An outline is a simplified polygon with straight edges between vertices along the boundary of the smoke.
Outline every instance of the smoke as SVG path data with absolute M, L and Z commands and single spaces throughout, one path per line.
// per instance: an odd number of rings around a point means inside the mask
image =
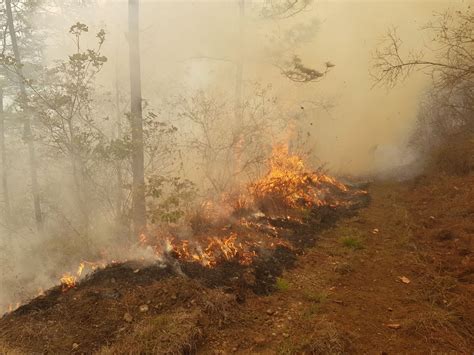
M 273 132 L 262 138 L 268 146 L 289 135 L 296 145 L 302 145 L 310 151 L 315 164 L 325 164 L 335 174 L 370 175 L 392 172 L 417 160 L 417 152 L 406 147 L 414 127 L 420 97 L 431 80 L 418 72 L 393 90 L 373 86 L 370 74 L 371 54 L 389 26 L 397 25 L 407 48 L 422 48 L 429 41 L 419 28 L 429 21 L 433 12 L 445 10 L 446 2 L 416 1 L 355 1 L 317 0 L 299 14 L 287 19 L 262 19 L 259 15 L 262 2 L 248 0 L 246 4 L 242 45 L 243 77 L 243 101 L 246 106 L 256 96 L 256 82 L 266 90 L 267 98 L 258 109 L 274 120 L 269 120 Z M 183 96 L 189 97 L 203 91 L 228 108 L 226 119 L 232 119 L 235 91 L 239 36 L 239 9 L 236 1 L 150 1 L 141 1 L 141 60 L 143 95 L 146 108 L 155 111 L 161 120 L 171 122 L 181 131 L 194 135 L 198 132 L 190 123 L 179 119 L 180 110 L 175 103 Z M 58 282 L 58 276 L 65 271 L 72 271 L 79 261 L 86 258 L 103 259 L 102 250 L 108 250 L 107 259 L 150 258 L 149 250 L 134 249 L 124 254 L 120 241 L 126 233 L 118 227 L 111 227 L 111 217 L 104 214 L 95 218 L 89 245 L 74 237 L 73 231 L 66 232 L 57 226 L 76 223 L 75 219 L 59 221 L 60 215 L 71 216 L 77 207 L 70 192 L 69 166 L 67 162 L 56 161 L 55 166 L 43 167 L 40 172 L 44 194 L 57 203 L 44 208 L 56 217 L 50 220 L 46 233 L 40 235 L 28 228 L 12 231 L 5 227 L 1 232 L 0 279 L 0 306 L 25 299 Z M 37 27 L 46 27 L 55 34 L 45 41 L 46 65 L 68 56 L 75 48 L 68 35 L 69 26 L 78 21 L 89 25 L 91 34 L 103 27 L 108 34 L 102 51 L 109 59 L 97 79 L 95 111 L 110 120 L 128 111 L 129 80 L 127 1 L 100 0 L 96 6 L 57 9 L 45 18 L 38 18 Z M 282 76 L 279 66 L 294 55 L 298 55 L 308 67 L 323 70 L 327 61 L 336 64 L 322 80 L 312 83 L 295 83 Z M 24 193 L 29 187 L 24 178 L 27 174 L 27 159 L 15 158 L 10 169 L 15 212 L 22 216 L 30 215 L 30 203 Z M 184 163 L 179 173 L 198 182 L 203 180 L 202 171 L 195 165 L 196 151 L 187 147 L 182 152 Z M 211 166 L 216 171 L 224 170 L 225 158 Z M 175 165 L 163 163 L 156 170 L 177 169 Z M 86 38 L 86 46 L 95 40 L 93 35 Z M 449 2 L 452 7 L 462 4 L 460 0 Z M 114 135 L 115 125 L 110 125 L 108 133 Z M 222 130 L 230 126 L 223 120 Z M 278 120 L 286 121 L 287 125 L 281 125 Z M 118 92 L 118 104 L 113 97 Z M 33 225 L 28 219 L 23 225 Z
M 279 21 L 259 18 L 260 1 L 247 2 L 243 47 L 244 75 L 244 95 L 251 96 L 253 81 L 272 85 L 272 92 L 278 99 L 278 109 L 288 117 L 296 120 L 302 130 L 309 134 L 314 156 L 338 174 L 372 174 L 405 160 L 400 156 L 381 165 L 373 155 L 374 147 L 392 146 L 403 155 L 406 142 L 414 127 L 420 96 L 429 84 L 430 78 L 418 72 L 396 88 L 389 90 L 383 87 L 374 87 L 371 75 L 372 53 L 389 27 L 398 25 L 405 49 L 422 49 L 429 45 L 430 40 L 420 28 L 431 19 L 433 13 L 446 9 L 446 3 L 441 1 L 326 1 L 315 2 L 297 16 Z M 181 91 L 218 90 L 232 97 L 235 84 L 235 62 L 238 39 L 239 11 L 235 1 L 156 2 L 149 1 L 142 4 L 142 65 L 144 94 L 151 107 L 161 108 L 163 99 Z M 105 85 L 114 83 L 115 66 L 119 66 L 120 86 L 127 88 L 126 3 L 118 1 L 102 1 L 102 14 L 94 13 L 96 25 L 105 24 L 109 32 L 108 55 L 111 60 L 102 78 Z M 330 61 L 337 66 L 320 82 L 300 84 L 292 82 L 282 76 L 278 67 L 282 60 L 296 54 L 309 66 L 320 70 L 326 61 Z M 462 0 L 450 3 L 451 8 L 462 4 Z

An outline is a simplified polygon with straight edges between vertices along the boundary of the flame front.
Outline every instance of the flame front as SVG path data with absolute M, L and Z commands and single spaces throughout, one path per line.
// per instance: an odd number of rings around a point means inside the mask
M 204 249 L 201 243 L 191 243 L 187 240 L 177 241 L 179 242 L 171 241 L 173 251 L 178 257 L 180 259 L 199 262 L 206 267 L 213 267 L 224 261 L 236 260 L 239 264 L 246 265 L 251 264 L 252 260 L 257 254 L 254 248 L 256 246 L 250 243 L 238 242 L 238 235 L 235 233 L 230 233 L 230 235 L 222 237 L 208 237 Z
M 195 231 L 192 238 L 184 239 L 169 231 L 164 232 L 163 227 L 154 235 L 142 233 L 138 237 L 138 246 L 145 248 L 152 248 L 160 260 L 165 255 L 170 255 L 181 261 L 199 263 L 205 267 L 213 268 L 224 262 L 236 262 L 242 265 L 250 265 L 262 250 L 271 250 L 279 247 L 292 248 L 292 244 L 280 236 L 281 229 L 273 225 L 271 221 L 278 218 L 286 223 L 302 224 L 306 214 L 315 208 L 345 206 L 351 203 L 348 194 L 366 193 L 360 190 L 349 191 L 348 187 L 331 176 L 309 171 L 300 155 L 290 154 L 288 147 L 283 144 L 274 147 L 268 166 L 268 171 L 263 177 L 248 185 L 246 193 L 223 195 L 220 200 L 205 201 L 197 212 L 202 220 L 200 224 L 204 226 L 204 231 Z M 82 261 L 75 273 L 64 274 L 60 280 L 64 291 L 75 287 L 86 266 L 93 270 L 106 262 L 94 263 Z M 192 220 L 192 215 L 188 220 Z
M 107 264 L 103 262 L 100 263 L 98 262 L 81 261 L 74 275 L 70 273 L 65 273 L 60 279 L 60 283 L 64 292 L 72 288 L 76 287 L 78 279 L 83 275 L 84 270 L 87 264 L 89 266 L 91 270 L 94 270 L 101 266 L 105 266 Z
M 255 200 L 260 202 L 260 204 L 267 208 L 309 208 L 313 206 L 333 205 L 337 205 L 337 194 L 341 192 L 347 192 L 348 188 L 334 178 L 327 175 L 310 172 L 306 167 L 303 160 L 300 156 L 290 154 L 287 145 L 279 145 L 274 147 L 272 156 L 270 160 L 270 168 L 268 174 L 248 187 Z

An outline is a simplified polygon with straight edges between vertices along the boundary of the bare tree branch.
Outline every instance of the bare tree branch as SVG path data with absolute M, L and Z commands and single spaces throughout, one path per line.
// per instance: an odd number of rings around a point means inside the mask
M 404 80 L 415 70 L 424 72 L 432 77 L 434 86 L 441 88 L 453 87 L 467 82 L 472 84 L 474 71 L 474 15 L 469 7 L 465 12 L 452 13 L 448 11 L 444 13 L 436 15 L 436 21 L 430 23 L 423 27 L 423 31 L 428 31 L 433 38 L 434 48 L 429 49 L 430 58 L 426 59 L 423 51 L 412 51 L 405 55 L 401 52 L 402 42 L 395 28 L 389 29 L 383 40 L 375 51 L 373 58 L 373 68 L 372 75 L 374 79 L 374 86 L 383 85 L 391 87 Z

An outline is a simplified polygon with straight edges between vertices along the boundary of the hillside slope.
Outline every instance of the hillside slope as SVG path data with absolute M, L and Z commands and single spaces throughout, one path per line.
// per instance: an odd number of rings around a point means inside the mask
M 76 289 L 63 293 L 58 287 L 45 299 L 38 299 L 0 320 L 0 333 L 4 348 L 0 352 L 5 353 L 25 352 L 118 354 L 123 353 L 262 353 L 266 354 L 387 353 L 468 352 L 474 348 L 474 282 L 472 252 L 474 227 L 474 175 L 457 177 L 438 175 L 420 177 L 412 181 L 396 183 L 374 183 L 369 188 L 371 203 L 356 215 L 340 220 L 330 228 L 315 234 L 316 244 L 300 253 L 292 266 L 276 279 L 275 291 L 267 295 L 258 295 L 248 288 L 236 286 L 211 287 L 202 280 L 179 276 L 167 269 L 143 268 L 139 265 L 118 265 L 105 270 Z M 255 282 L 252 275 L 243 273 L 242 278 L 248 284 Z

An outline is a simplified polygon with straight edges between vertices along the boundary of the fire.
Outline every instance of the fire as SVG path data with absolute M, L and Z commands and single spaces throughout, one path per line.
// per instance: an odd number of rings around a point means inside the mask
M 265 208 L 280 207 L 296 208 L 338 204 L 333 197 L 339 192 L 347 192 L 348 188 L 334 178 L 327 175 L 310 172 L 305 165 L 303 160 L 300 156 L 290 154 L 287 145 L 278 145 L 274 147 L 272 156 L 270 160 L 270 168 L 268 173 L 262 178 L 249 186 L 249 190 L 256 200 L 260 202 Z
M 235 233 L 230 233 L 230 235 L 223 237 L 210 237 L 206 238 L 206 247 L 204 248 L 198 243 L 190 243 L 187 239 L 179 242 L 170 241 L 174 252 L 180 260 L 196 261 L 207 267 L 213 267 L 223 261 L 235 260 L 242 265 L 249 265 L 257 254 L 252 243 L 238 242 L 238 235 Z
M 60 279 L 61 284 L 64 291 L 72 288 L 76 286 L 76 277 L 68 273 L 65 273 Z
M 310 171 L 300 156 L 290 153 L 286 145 L 276 145 L 273 150 L 266 175 L 248 186 L 247 193 L 231 194 L 222 197 L 220 201 L 205 201 L 199 211 L 204 217 L 205 230 L 196 232 L 191 241 L 171 236 L 166 237 L 167 248 L 173 256 L 182 261 L 199 263 L 206 267 L 214 267 L 225 261 L 234 261 L 242 265 L 250 265 L 262 250 L 270 250 L 282 246 L 291 249 L 292 245 L 286 240 L 281 238 L 279 229 L 270 223 L 271 219 L 277 217 L 287 222 L 302 224 L 304 211 L 323 206 L 337 207 L 348 203 L 342 198 L 350 191 L 345 185 L 330 176 Z M 139 235 L 139 244 L 152 243 L 146 235 Z M 164 253 L 163 247 L 156 247 L 157 254 Z M 229 225 L 223 227 L 222 223 Z
M 9 313 L 14 311 L 20 307 L 20 302 L 16 302 L 15 304 L 9 304 L 8 309 L 8 311 Z
M 87 264 L 89 266 L 91 270 L 96 270 L 98 267 L 107 265 L 103 262 L 97 262 L 81 261 L 74 275 L 70 273 L 65 273 L 60 279 L 60 283 L 64 292 L 72 288 L 76 287 L 78 279 L 83 275 L 83 272 Z
M 205 267 L 213 268 L 224 262 L 234 262 L 244 265 L 250 265 L 261 252 L 281 247 L 292 249 L 292 244 L 282 237 L 284 228 L 271 223 L 277 219 L 280 223 L 303 224 L 308 211 L 325 206 L 332 208 L 351 205 L 349 194 L 366 193 L 360 190 L 350 191 L 347 186 L 328 175 L 310 171 L 300 156 L 290 153 L 288 147 L 282 144 L 274 147 L 268 166 L 268 172 L 258 180 L 248 185 L 246 193 L 234 193 L 224 196 L 220 200 L 204 201 L 199 208 L 200 219 L 196 220 L 192 215 L 188 220 L 191 226 L 195 225 L 192 239 L 185 239 L 178 237 L 179 233 L 174 233 L 172 228 L 168 230 L 163 225 L 153 238 L 151 234 L 139 234 L 137 245 L 154 250 L 157 258 L 163 260 L 163 256 L 169 255 L 184 262 L 198 263 Z M 107 262 L 97 263 L 82 261 L 75 273 L 66 273 L 59 279 L 64 291 L 74 288 L 87 266 L 93 270 L 101 265 L 106 266 Z
M 146 245 L 147 241 L 147 236 L 143 233 L 139 235 L 139 243 L 142 245 Z

